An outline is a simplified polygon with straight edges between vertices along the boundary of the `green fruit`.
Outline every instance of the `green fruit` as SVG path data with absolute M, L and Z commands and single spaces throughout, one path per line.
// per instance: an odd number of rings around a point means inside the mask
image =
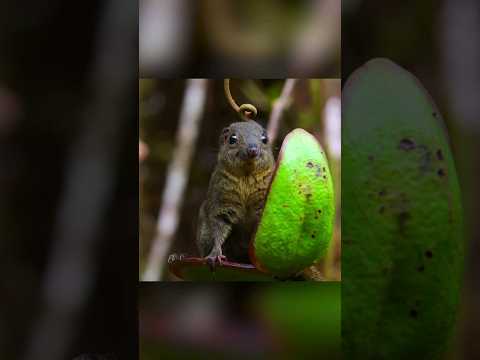
M 344 87 L 342 109 L 342 240 L 342 326 L 343 348 L 346 359 L 429 359 L 438 357 L 443 351 L 454 326 L 461 285 L 463 257 L 462 213 L 459 188 L 453 158 L 440 114 L 427 93 L 416 78 L 400 67 L 385 59 L 376 59 L 367 63 L 355 72 Z
M 301 271 L 326 254 L 332 237 L 332 229 L 335 212 L 333 186 L 327 160 L 319 143 L 312 135 L 301 129 L 296 129 L 287 135 L 282 145 L 274 174 L 261 219 L 256 232 L 251 253 L 253 263 L 260 269 L 280 277 L 292 275 Z

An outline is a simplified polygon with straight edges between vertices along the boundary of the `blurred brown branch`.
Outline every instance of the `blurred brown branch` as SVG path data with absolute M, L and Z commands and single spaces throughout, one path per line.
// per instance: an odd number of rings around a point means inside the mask
M 287 79 L 282 90 L 280 97 L 274 101 L 272 108 L 268 125 L 267 130 L 268 137 L 271 144 L 274 144 L 277 136 L 279 124 L 283 112 L 287 109 L 291 102 L 291 96 L 297 80 L 295 79 Z
M 341 44 L 341 1 L 337 0 L 325 0 L 321 1 L 315 1 L 311 3 L 312 8 L 310 12 L 310 16 L 305 20 L 305 25 L 299 33 L 290 54 L 291 69 L 294 74 L 301 74 L 303 75 L 315 73 L 316 69 L 323 69 L 325 65 L 334 60 L 336 56 L 340 58 Z
M 192 79 L 187 82 L 187 86 L 182 107 L 177 135 L 176 146 L 167 173 L 162 203 L 157 223 L 157 229 L 147 261 L 146 267 L 142 277 L 142 281 L 156 281 L 160 280 L 167 253 L 170 247 L 179 222 L 179 214 L 185 189 L 188 181 L 190 166 L 201 121 L 205 106 L 208 81 L 203 79 Z
M 140 140 L 139 143 L 139 161 L 142 162 L 145 160 L 149 153 L 149 151 L 148 147 L 144 142 Z
M 32 326 L 31 338 L 26 347 L 26 360 L 57 360 L 66 359 L 68 350 L 80 328 L 79 321 L 84 313 L 86 304 L 92 294 L 92 289 L 99 264 L 98 257 L 100 246 L 101 234 L 104 230 L 102 220 L 106 215 L 115 185 L 115 166 L 120 160 L 118 155 L 121 140 L 128 127 L 128 118 L 124 112 L 125 97 L 136 80 L 123 70 L 137 66 L 135 40 L 132 35 L 136 33 L 136 23 L 131 16 L 127 0 L 109 2 L 105 5 L 97 42 L 97 52 L 88 84 L 93 95 L 82 116 L 82 128 L 79 138 L 73 146 L 65 175 L 65 185 L 57 212 L 53 243 L 41 291 L 38 317 Z
M 191 30 L 192 26 L 189 17 L 190 10 L 189 1 L 185 0 L 141 0 L 139 4 L 139 67 L 141 73 L 155 73 L 158 69 L 162 69 L 166 73 L 175 73 L 175 69 L 181 67 L 188 57 L 188 47 L 190 43 Z
M 464 359 L 478 359 L 480 355 L 480 345 L 478 341 L 480 318 L 480 284 L 478 280 L 480 273 L 480 263 L 478 256 L 480 252 L 480 227 L 477 220 L 480 209 L 478 181 L 480 169 L 480 150 L 478 138 L 480 134 L 480 124 L 479 120 L 480 106 L 479 97 L 480 63 L 480 42 L 471 40 L 480 33 L 480 3 L 476 0 L 467 0 L 461 1 L 445 0 L 438 20 L 439 30 L 437 47 L 440 51 L 442 76 L 448 101 L 451 111 L 447 116 L 452 144 L 455 152 L 457 169 L 463 194 L 463 205 L 465 213 L 465 223 L 468 235 L 466 245 L 466 259 L 465 284 L 463 306 L 459 323 L 455 351 L 462 354 Z

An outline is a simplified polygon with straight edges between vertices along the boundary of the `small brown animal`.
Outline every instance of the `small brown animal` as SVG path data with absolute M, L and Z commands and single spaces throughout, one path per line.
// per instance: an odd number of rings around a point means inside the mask
M 249 262 L 248 255 L 248 248 L 251 236 L 263 208 L 266 193 L 274 167 L 274 157 L 264 128 L 253 120 L 234 123 L 223 130 L 219 140 L 220 148 L 216 166 L 211 177 L 206 199 L 201 206 L 199 213 L 197 235 L 197 246 L 201 256 L 205 258 L 212 267 L 227 259 L 240 262 Z

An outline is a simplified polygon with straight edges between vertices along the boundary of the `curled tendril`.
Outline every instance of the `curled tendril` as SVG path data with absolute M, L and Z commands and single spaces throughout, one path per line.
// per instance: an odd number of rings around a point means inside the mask
M 230 79 L 225 79 L 224 82 L 224 86 L 225 94 L 229 102 L 233 109 L 243 117 L 243 119 L 247 121 L 252 119 L 255 118 L 258 112 L 255 106 L 251 104 L 243 104 L 240 106 L 237 105 L 231 94 L 229 85 Z
M 251 104 L 242 104 L 239 108 L 239 112 L 240 112 L 245 116 L 248 118 L 255 118 L 257 114 L 257 110 L 256 107 Z

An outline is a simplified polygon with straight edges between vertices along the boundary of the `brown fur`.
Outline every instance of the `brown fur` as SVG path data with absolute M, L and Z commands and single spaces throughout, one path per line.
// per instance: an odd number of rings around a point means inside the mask
M 274 167 L 274 160 L 271 148 L 269 143 L 265 144 L 261 141 L 266 132 L 260 125 L 253 121 L 247 122 L 233 123 L 228 128 L 224 129 L 220 137 L 220 148 L 216 167 L 211 177 L 206 199 L 200 208 L 197 235 L 197 246 L 202 257 L 213 258 L 224 255 L 230 260 L 248 262 L 248 246 L 252 232 L 263 208 L 266 193 Z M 248 158 L 247 151 L 248 146 L 256 146 L 259 154 L 253 158 Z M 234 133 L 238 142 L 230 145 L 229 140 Z

